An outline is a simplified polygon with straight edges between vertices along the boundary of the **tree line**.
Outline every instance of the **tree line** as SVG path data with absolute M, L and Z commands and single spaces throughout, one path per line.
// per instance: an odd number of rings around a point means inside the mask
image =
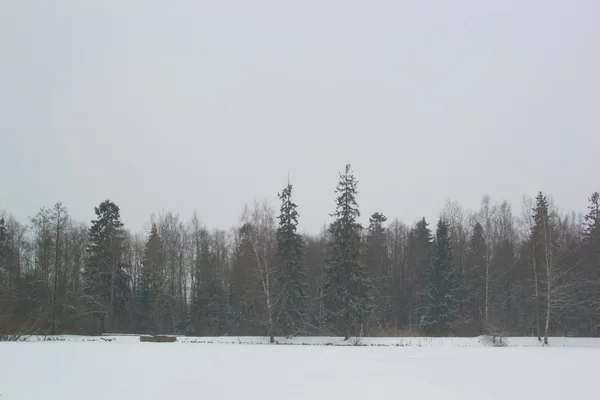
M 89 225 L 72 220 L 62 203 L 41 210 L 24 225 L 3 210 L 0 215 L 0 337 L 12 334 L 96 334 L 106 332 L 203 335 L 264 335 L 271 336 L 322 335 L 360 336 L 371 335 L 531 335 L 547 342 L 550 335 L 598 335 L 600 330 L 600 195 L 594 191 L 585 214 L 561 214 L 545 193 L 539 192 L 534 199 L 525 199 L 518 214 L 506 201 L 495 203 L 484 195 L 480 209 L 473 213 L 448 200 L 437 221 L 431 222 L 423 218 L 410 227 L 397 219 L 390 222 L 380 211 L 370 215 L 366 227 L 360 223 L 361 213 L 357 202 L 358 182 L 349 164 L 339 176 L 333 213 L 325 228 L 316 235 L 298 233 L 299 211 L 289 182 L 278 195 L 280 206 L 278 212 L 264 200 L 244 207 L 239 226 L 229 231 L 205 228 L 196 214 L 186 223 L 169 211 L 152 218 L 149 234 L 133 233 L 124 227 L 118 205 L 107 199 L 94 208 L 96 217 Z

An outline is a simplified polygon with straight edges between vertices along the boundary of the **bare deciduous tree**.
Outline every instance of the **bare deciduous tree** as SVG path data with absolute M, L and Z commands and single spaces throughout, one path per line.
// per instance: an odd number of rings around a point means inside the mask
M 275 265 L 274 264 L 274 257 L 276 242 L 276 235 L 275 212 L 268 204 L 266 200 L 259 202 L 255 202 L 251 208 L 246 206 L 243 212 L 242 221 L 249 229 L 245 230 L 246 238 L 250 244 L 254 263 L 255 270 L 259 277 L 266 308 L 266 319 L 265 323 L 269 334 L 271 343 L 274 342 L 275 329 L 274 324 L 274 293 L 273 289 Z
M 398 329 L 406 320 L 406 312 L 405 299 L 406 295 L 405 282 L 406 273 L 407 251 L 408 237 L 410 229 L 403 223 L 395 218 L 390 224 L 387 230 L 387 246 L 390 253 L 390 260 L 392 272 L 392 279 L 393 283 L 392 288 L 392 294 L 393 324 L 394 330 Z

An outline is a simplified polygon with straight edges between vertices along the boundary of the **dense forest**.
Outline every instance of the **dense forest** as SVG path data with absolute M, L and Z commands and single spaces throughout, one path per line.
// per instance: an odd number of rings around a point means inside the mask
M 436 222 L 422 218 L 412 227 L 377 212 L 368 217 L 368 224 L 361 224 L 361 213 L 357 202 L 358 182 L 349 165 L 340 175 L 335 198 L 331 198 L 333 211 L 319 235 L 300 234 L 297 229 L 302 207 L 295 204 L 290 182 L 279 194 L 280 203 L 276 209 L 263 200 L 243 208 L 240 226 L 228 231 L 206 228 L 196 214 L 190 221 L 181 221 L 177 215 L 168 211 L 152 218 L 149 233 L 132 233 L 122 224 L 119 206 L 108 199 L 95 208 L 96 218 L 89 224 L 74 221 L 61 203 L 42 209 L 26 223 L 17 220 L 6 210 L 0 212 L 0 336 L 63 333 L 96 334 L 104 332 L 185 334 L 190 335 L 339 335 L 347 337 L 371 335 L 530 335 L 546 341 L 553 335 L 596 336 L 600 331 L 600 194 L 591 194 L 587 211 L 561 214 L 543 191 L 519 205 L 517 212 L 506 202 L 494 202 L 484 195 L 480 209 L 472 212 L 449 200 Z

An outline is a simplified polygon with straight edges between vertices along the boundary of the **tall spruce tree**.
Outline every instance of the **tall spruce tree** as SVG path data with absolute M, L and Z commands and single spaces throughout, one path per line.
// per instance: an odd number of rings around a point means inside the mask
M 139 329 L 141 333 L 155 333 L 157 328 L 157 316 L 156 311 L 159 292 L 159 272 L 164 266 L 164 248 L 155 223 L 153 223 L 149 237 L 144 250 L 144 257 L 142 267 L 141 278 L 137 298 L 139 318 Z
M 124 248 L 124 234 L 123 225 L 120 219 L 120 211 L 118 205 L 107 199 L 95 208 L 96 218 L 89 229 L 88 261 L 86 268 L 86 295 L 88 312 L 100 316 L 98 330 L 105 330 L 105 322 L 103 315 L 108 317 L 108 328 L 114 329 L 116 317 L 125 310 L 129 295 L 130 288 L 129 283 L 130 279 L 126 270 L 126 266 L 123 262 Z
M 302 255 L 304 244 L 302 236 L 297 233 L 298 217 L 297 206 L 292 200 L 292 185 L 289 183 L 278 196 L 282 203 L 279 217 L 279 226 L 277 230 L 278 254 L 278 271 L 279 291 L 277 297 L 277 320 L 285 337 L 296 335 L 305 322 L 306 316 L 307 290 L 307 277 L 302 265 Z
M 371 295 L 367 269 L 361 261 L 360 246 L 362 225 L 356 221 L 360 214 L 356 199 L 357 189 L 357 181 L 350 169 L 350 165 L 346 165 L 345 172 L 341 174 L 337 189 L 336 209 L 332 216 L 336 218 L 329 228 L 330 238 L 330 252 L 327 260 L 326 279 L 324 290 L 324 302 L 327 313 L 327 318 L 332 328 L 343 334 L 346 341 L 353 333 L 358 336 L 362 334 L 363 325 L 368 319 L 371 308 Z
M 424 289 L 424 274 L 430 262 L 431 257 L 432 237 L 428 223 L 424 217 L 415 224 L 408 236 L 407 244 L 406 277 L 407 289 L 405 299 L 407 306 L 407 311 L 405 324 L 411 329 L 420 327 L 420 322 L 423 309 L 421 292 L 422 293 Z
M 440 218 L 437 228 L 434 246 L 434 253 L 431 261 L 426 271 L 424 296 L 425 306 L 425 310 L 421 324 L 425 333 L 435 335 L 441 335 L 448 332 L 458 313 L 457 290 L 458 283 L 454 266 L 452 262 L 452 250 L 448 229 L 448 225 L 444 218 Z
M 209 295 L 209 302 L 207 307 L 208 311 L 208 334 L 218 336 L 222 335 L 227 323 L 228 324 L 230 312 L 227 295 L 222 280 L 217 277 L 215 277 L 210 280 Z
M 533 226 L 531 231 L 530 240 L 532 247 L 532 263 L 534 275 L 535 307 L 536 312 L 535 321 L 538 341 L 541 341 L 542 331 L 541 325 L 542 321 L 543 303 L 543 288 L 542 281 L 544 277 L 544 266 L 547 253 L 548 243 L 547 239 L 550 226 L 549 206 L 546 196 L 540 191 L 535 199 L 536 203 L 532 211 Z
M 391 308 L 393 301 L 393 279 L 389 261 L 386 231 L 383 225 L 387 219 L 383 214 L 377 212 L 372 214 L 369 220 L 369 224 L 366 241 L 366 262 L 370 275 L 375 310 L 373 314 L 376 324 L 381 328 L 386 328 L 391 321 L 393 312 Z

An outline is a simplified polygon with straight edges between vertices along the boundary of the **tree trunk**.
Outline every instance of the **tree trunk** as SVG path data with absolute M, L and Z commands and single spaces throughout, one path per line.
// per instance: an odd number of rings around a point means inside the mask
M 536 315 L 536 322 L 535 326 L 536 326 L 537 339 L 541 342 L 540 316 L 539 301 L 539 286 L 537 269 L 536 254 L 536 249 L 535 245 L 534 238 L 532 238 L 532 257 L 534 276 L 535 295 Z
M 66 305 L 69 304 L 68 292 L 68 269 L 70 253 L 69 252 L 69 240 L 65 240 L 65 249 L 63 261 L 63 274 L 61 286 L 62 294 L 62 305 L 61 316 L 64 317 L 65 309 Z M 70 305 L 73 306 L 74 304 L 74 300 Z
M 275 342 L 274 335 L 274 330 L 273 315 L 272 308 L 270 290 L 269 285 L 269 275 L 267 271 L 266 278 L 266 298 L 268 318 L 268 329 L 270 338 L 270 342 L 271 344 Z
M 553 268 L 553 258 L 551 252 L 550 246 L 552 245 L 550 242 L 548 228 L 544 220 L 544 247 L 545 263 L 547 287 L 546 288 L 547 292 L 546 299 L 547 306 L 544 336 L 544 344 L 547 345 L 548 343 L 548 334 L 550 321 L 551 311 L 552 290 Z
M 407 251 L 406 246 L 403 249 L 401 263 L 400 277 L 399 286 L 399 295 L 398 299 L 399 307 L 399 313 L 400 325 L 403 327 L 406 321 L 405 297 L 405 281 L 407 261 Z
M 111 263 L 110 296 L 109 315 L 108 313 L 109 319 L 109 326 L 112 331 L 114 328 L 114 298 L 115 292 L 114 288 L 115 280 L 115 267 L 114 263 Z
M 257 265 L 261 283 L 265 297 L 267 312 L 267 329 L 270 339 L 270 343 L 274 343 L 274 333 L 273 314 L 271 297 L 270 286 L 270 267 L 267 258 L 266 250 L 264 250 L 262 257 L 254 240 L 252 240 L 252 247 Z
M 55 243 L 55 266 L 53 286 L 52 301 L 52 334 L 55 335 L 56 333 L 56 320 L 57 316 L 56 303 L 56 299 L 58 295 L 58 286 L 59 264 L 59 259 L 60 237 L 60 212 L 58 212 L 57 215 L 56 240 Z
M 492 250 L 491 233 L 492 229 L 491 224 L 489 217 L 488 216 L 486 223 L 486 254 L 484 280 L 484 322 L 485 330 L 489 332 L 489 313 L 490 291 L 490 271 L 492 260 Z
M 539 298 L 539 287 L 537 270 L 535 258 L 535 254 L 534 257 L 533 263 L 534 273 L 534 280 L 535 292 L 536 314 L 536 328 L 537 338 L 541 343 L 540 315 Z
M 484 309 L 484 319 L 486 331 L 488 329 L 488 325 L 489 303 L 489 268 L 490 270 L 489 264 L 489 260 L 487 263 L 486 261 L 485 276 L 485 288 Z
M 344 327 L 346 333 L 345 334 L 344 341 L 348 341 L 349 340 L 351 336 L 351 332 L 350 319 L 348 314 L 346 312 Z
M 551 285 L 550 276 L 548 276 L 547 279 L 547 304 L 546 319 L 545 323 L 544 344 L 548 346 L 548 335 L 549 327 L 551 312 Z
M 319 317 L 318 326 L 320 329 L 323 327 L 324 313 L 324 300 L 323 302 L 324 294 L 324 275 L 322 271 L 319 277 L 319 294 L 318 303 Z

